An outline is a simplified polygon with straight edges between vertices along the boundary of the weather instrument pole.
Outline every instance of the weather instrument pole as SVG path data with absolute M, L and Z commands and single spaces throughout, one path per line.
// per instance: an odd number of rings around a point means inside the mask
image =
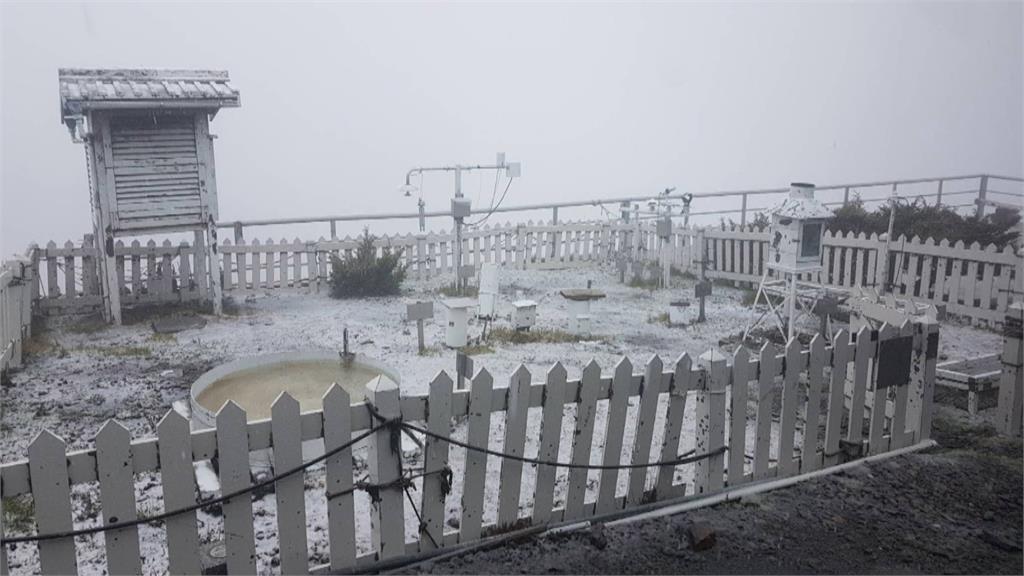
M 504 170 L 506 175 L 510 179 L 521 176 L 521 162 L 507 162 L 504 153 L 498 153 L 495 165 L 456 165 L 412 168 L 407 172 L 404 185 L 398 189 L 409 197 L 414 191 L 421 192 L 419 188 L 411 184 L 410 179 L 413 174 L 423 174 L 427 172 L 454 172 L 454 182 L 455 186 L 454 195 L 451 202 L 451 213 L 454 221 L 455 231 L 455 244 L 453 252 L 456 278 L 456 289 L 459 294 L 463 292 L 465 282 L 462 261 L 462 230 L 465 218 L 471 216 L 471 201 L 463 196 L 461 186 L 462 173 L 483 170 Z M 425 203 L 420 195 L 418 202 L 420 217 L 420 232 L 425 230 Z M 489 210 L 493 211 L 496 206 L 491 206 Z
M 885 268 L 884 278 L 885 280 L 882 286 L 882 295 L 892 291 L 892 282 L 893 274 L 890 267 L 890 246 L 894 230 L 894 224 L 897 200 L 898 200 L 896 184 L 894 182 L 889 202 L 890 212 L 885 244 L 884 248 L 885 252 L 884 261 Z

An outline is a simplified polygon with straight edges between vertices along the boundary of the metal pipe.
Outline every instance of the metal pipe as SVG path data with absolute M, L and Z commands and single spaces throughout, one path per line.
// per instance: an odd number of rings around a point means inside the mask
M 278 218 L 241 221 L 243 226 L 259 226 L 316 223 L 334 221 L 413 219 L 421 217 L 418 211 L 406 213 L 388 213 L 333 215 L 316 217 Z M 649 195 L 639 196 L 525 205 L 496 207 L 491 211 L 503 213 L 589 206 L 629 202 L 639 202 L 649 200 Z M 817 190 L 839 190 L 847 187 L 856 188 L 875 187 L 884 185 L 921 183 L 942 180 L 947 181 L 977 179 L 982 175 L 969 175 L 937 178 L 928 178 L 882 182 L 860 183 L 825 186 L 818 186 Z M 695 198 L 713 198 L 737 196 L 745 194 L 754 196 L 788 193 L 788 188 L 761 189 L 698 193 L 691 194 Z M 690 216 L 737 213 L 741 210 L 715 210 L 717 211 L 691 212 Z M 424 212 L 424 218 L 447 217 L 451 215 L 449 211 L 443 212 Z M 410 171 L 410 175 L 419 171 L 454 170 L 454 166 L 434 169 L 416 168 Z M 1024 182 L 1024 179 L 1015 177 L 990 176 L 1002 180 Z M 232 227 L 236 221 L 222 221 L 215 225 L 220 228 Z M 688 194 L 672 194 L 664 197 L 668 199 L 683 199 Z M 933 196 L 933 194 L 905 195 L 905 197 Z M 475 166 L 462 169 L 495 168 L 486 166 Z M 841 202 L 829 202 L 825 205 L 841 205 Z M 864 202 L 879 201 L 883 199 L 868 199 Z
M 829 467 L 821 468 L 814 471 L 784 478 L 771 480 L 745 485 L 710 496 L 673 505 L 664 506 L 644 513 L 631 515 L 605 522 L 608 527 L 672 515 L 698 508 L 706 507 L 728 501 L 734 501 L 747 496 L 790 486 L 803 481 L 834 474 L 868 463 L 872 463 L 934 447 L 938 445 L 935 440 L 927 439 L 911 446 L 889 451 Z M 600 521 L 596 518 L 590 521 Z
M 511 540 L 541 532 L 545 535 L 552 534 L 568 533 L 600 523 L 610 527 L 663 517 L 740 499 L 744 497 L 791 486 L 801 482 L 841 472 L 869 463 L 874 463 L 937 446 L 937 441 L 927 439 L 910 446 L 793 476 L 747 484 L 708 496 L 696 498 L 689 496 L 664 502 L 656 502 L 598 515 L 583 521 L 564 521 L 543 526 L 536 526 L 448 549 L 437 549 L 411 557 L 399 558 L 396 562 L 375 564 L 362 570 L 393 570 L 400 567 L 410 568 L 433 558 L 436 562 L 503 544 Z

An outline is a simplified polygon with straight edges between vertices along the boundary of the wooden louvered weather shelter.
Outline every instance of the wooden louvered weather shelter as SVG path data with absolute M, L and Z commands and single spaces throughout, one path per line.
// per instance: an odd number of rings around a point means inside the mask
M 122 69 L 60 69 L 59 78 L 62 122 L 68 127 L 74 141 L 86 147 L 95 242 L 104 256 L 98 259 L 106 319 L 119 325 L 121 318 L 119 285 L 114 255 L 115 237 L 158 233 L 194 231 L 196 248 L 205 247 L 209 277 L 197 278 L 197 282 L 208 282 L 215 313 L 221 312 L 221 291 L 215 222 L 218 212 L 213 146 L 208 124 L 221 107 L 240 107 L 240 94 L 231 84 L 226 71 Z

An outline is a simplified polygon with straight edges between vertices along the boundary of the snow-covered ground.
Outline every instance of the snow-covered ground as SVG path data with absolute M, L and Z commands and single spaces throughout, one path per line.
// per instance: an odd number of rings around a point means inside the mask
M 443 306 L 435 305 L 435 320 L 425 326 L 429 353 L 418 355 L 415 324 L 404 321 L 405 300 L 444 298 L 437 292 L 445 280 L 407 281 L 402 297 L 337 301 L 320 292 L 279 290 L 232 294 L 239 300 L 239 314 L 220 318 L 209 317 L 205 328 L 184 331 L 168 338 L 155 336 L 148 322 L 89 331 L 67 326 L 42 332 L 32 347 L 38 351 L 2 391 L 0 442 L 3 462 L 25 458 L 28 444 L 44 427 L 63 437 L 72 448 L 86 448 L 107 418 L 115 418 L 129 428 L 135 437 L 153 435 L 157 423 L 174 401 L 187 399 L 190 384 L 201 373 L 225 361 L 271 352 L 313 349 L 340 350 L 343 327 L 348 327 L 353 351 L 378 359 L 400 372 L 403 393 L 425 392 L 429 382 L 440 369 L 454 375 L 455 353 L 444 348 Z M 592 358 L 609 374 L 624 354 L 630 358 L 637 373 L 654 353 L 669 365 L 684 352 L 694 357 L 713 349 L 731 353 L 735 344 L 720 345 L 720 339 L 732 342 L 757 315 L 742 304 L 743 290 L 717 286 L 707 305 L 707 323 L 671 328 L 655 318 L 668 311 L 668 301 L 693 296 L 692 281 L 677 278 L 672 291 L 651 291 L 620 285 L 611 269 L 594 267 L 541 271 L 499 270 L 502 292 L 499 313 L 511 314 L 511 302 L 520 296 L 538 301 L 538 328 L 568 328 L 567 302 L 558 294 L 559 289 L 585 287 L 589 280 L 608 297 L 593 304 L 592 340 L 559 344 L 490 344 L 494 351 L 475 356 L 476 368 L 487 367 L 500 388 L 521 363 L 540 381 L 555 362 L 562 362 L 573 379 Z M 307 491 L 307 518 L 310 554 L 314 564 L 328 561 L 323 470 L 312 469 L 306 476 Z M 1001 344 L 998 334 L 954 325 L 944 325 L 940 339 L 941 354 L 954 358 L 990 353 Z M 276 572 L 274 498 L 271 494 L 255 499 L 256 530 L 261 573 Z M 141 528 L 146 573 L 166 572 L 162 525 Z M 103 536 L 77 539 L 82 573 L 104 572 Z M 158 473 L 139 477 L 136 489 L 140 512 L 148 515 L 162 510 Z M 75 487 L 76 526 L 87 526 L 99 508 L 96 485 Z M 453 447 L 451 460 L 455 481 L 447 506 L 450 523 L 459 517 L 464 452 Z M 367 496 L 356 492 L 356 520 L 360 554 L 371 550 Z M 15 548 L 9 556 L 12 573 L 37 571 L 34 545 Z M 214 541 L 221 529 L 219 516 L 200 514 L 201 537 Z M 493 457 L 488 465 L 487 502 L 496 502 L 499 462 Z M 525 465 L 521 508 L 531 510 L 534 467 Z M 604 406 L 599 409 L 592 460 L 599 463 L 603 453 Z M 540 414 L 530 413 L 527 456 L 536 455 Z M 693 405 L 689 402 L 680 452 L 693 448 Z M 503 438 L 503 417 L 492 417 L 491 446 L 499 449 Z M 559 470 L 555 505 L 565 501 L 566 470 Z M 567 406 L 562 438 L 570 438 L 574 414 Z M 407 509 L 407 535 L 415 534 L 417 523 L 412 511 Z M 689 466 L 677 470 L 677 481 L 688 482 L 693 472 Z M 569 459 L 570 442 L 562 441 L 560 460 Z M 628 459 L 632 438 L 628 432 L 622 448 Z M 618 483 L 623 492 L 628 475 L 620 471 Z M 591 472 L 589 488 L 596 489 L 598 472 Z M 655 430 L 660 430 L 665 408 L 660 408 Z M 495 518 L 493 506 L 485 513 L 485 524 Z M 479 334 L 480 325 L 470 324 L 471 338 Z M 459 426 L 454 434 L 464 439 L 465 429 Z M 357 456 L 356 474 L 365 470 Z M 654 446 L 660 446 L 660 434 L 656 433 Z

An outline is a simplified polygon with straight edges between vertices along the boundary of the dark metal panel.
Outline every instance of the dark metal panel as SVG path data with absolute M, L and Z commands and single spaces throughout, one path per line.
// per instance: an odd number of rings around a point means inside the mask
M 911 359 L 913 351 L 913 336 L 906 336 L 879 341 L 876 377 L 876 389 L 898 386 L 905 386 L 910 382 Z

